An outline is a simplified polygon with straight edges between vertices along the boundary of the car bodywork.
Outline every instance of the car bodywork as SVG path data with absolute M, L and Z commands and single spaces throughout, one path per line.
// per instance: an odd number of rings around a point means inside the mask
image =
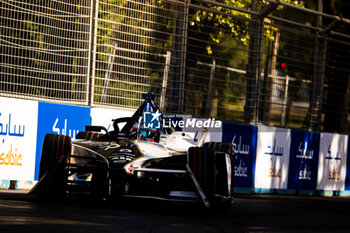
M 207 208 L 222 203 L 230 206 L 233 201 L 233 182 L 232 167 L 234 167 L 233 148 L 230 143 L 211 142 L 203 143 L 208 130 L 203 130 L 200 139 L 195 143 L 194 134 L 165 128 L 149 130 L 141 128 L 144 111 L 148 110 L 155 111 L 160 110 L 155 103 L 153 94 L 148 93 L 144 95 L 145 100 L 132 117 L 113 120 L 114 130 L 109 132 L 103 127 L 97 126 L 86 126 L 85 131 L 78 134 L 76 139 L 72 141 L 69 137 L 62 135 L 47 134 L 44 139 L 40 165 L 39 180 L 30 193 L 39 195 L 44 198 L 63 198 L 76 196 L 84 194 L 95 198 L 117 200 L 124 198 L 154 199 L 181 202 L 192 202 L 203 203 Z M 120 131 L 119 124 L 125 123 Z M 152 135 L 150 140 L 147 135 Z

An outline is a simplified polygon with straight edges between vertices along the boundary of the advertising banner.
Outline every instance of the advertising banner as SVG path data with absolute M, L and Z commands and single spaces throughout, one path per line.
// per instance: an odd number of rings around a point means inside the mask
M 320 140 L 320 134 L 318 133 L 309 132 L 298 130 L 292 130 L 291 135 L 291 146 L 290 151 L 289 170 L 288 185 L 288 189 L 305 190 L 316 190 L 317 178 L 318 163 L 318 159 Z
M 51 103 L 39 102 L 38 117 L 38 123 L 37 146 L 36 158 L 35 165 L 35 180 L 39 179 L 38 178 L 42 145 L 45 135 L 50 133 L 53 134 L 60 134 L 70 136 L 73 140 L 79 131 L 84 131 L 86 125 L 90 125 L 90 108 L 88 107 L 77 106 L 58 104 Z
M 38 102 L 32 101 L 0 97 L 0 179 L 7 180 L 34 180 L 34 170 L 35 164 L 37 129 L 38 107 Z
M 263 126 L 259 126 L 258 129 L 257 152 L 256 159 L 255 182 L 255 188 L 268 189 L 287 189 L 288 179 L 288 171 L 290 147 L 291 135 L 290 130 L 288 129 L 269 127 Z
M 232 143 L 234 148 L 235 162 L 235 187 L 240 188 L 254 188 L 254 177 L 255 165 L 256 151 L 257 131 L 257 127 L 249 125 L 239 124 L 228 122 L 224 122 L 223 125 L 222 142 L 227 142 Z
M 319 160 L 318 167 L 317 190 L 324 190 L 343 191 L 345 187 L 345 180 L 346 172 L 348 137 L 347 135 L 334 134 L 326 133 L 320 133 L 320 139 Z
M 350 191 L 350 154 L 349 156 L 350 150 L 348 149 L 347 159 L 346 166 L 346 172 L 345 185 L 345 189 L 346 191 Z M 348 148 L 350 148 L 350 141 L 348 138 Z

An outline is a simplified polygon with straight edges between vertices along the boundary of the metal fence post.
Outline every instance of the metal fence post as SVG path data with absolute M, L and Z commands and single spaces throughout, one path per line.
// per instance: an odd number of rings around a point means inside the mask
M 160 99 L 160 108 L 163 112 L 164 111 L 165 99 L 167 89 L 169 73 L 170 65 L 171 55 L 171 51 L 167 51 L 166 55 L 164 56 L 166 57 L 164 70 L 163 75 L 162 89 Z
M 216 61 L 214 58 L 212 61 L 210 75 L 209 84 L 207 93 L 207 97 L 205 107 L 205 116 L 209 116 L 210 108 L 212 88 L 212 85 L 215 74 L 216 65 Z
M 183 3 L 174 5 L 173 28 L 173 35 L 171 63 L 171 89 L 170 98 L 168 98 L 168 112 L 174 112 L 183 113 L 184 109 L 184 99 L 185 79 L 186 73 L 187 39 L 188 16 L 189 12 L 189 0 L 187 0 Z
M 321 33 L 317 32 L 316 33 L 314 48 L 314 68 L 312 80 L 312 88 L 310 108 L 310 118 L 309 129 L 315 131 L 320 130 L 321 116 L 322 111 L 321 108 L 323 103 L 322 98 L 323 100 L 324 76 L 324 71 L 326 56 L 327 47 L 326 43 L 327 43 L 325 38 L 320 39 Z M 317 19 L 317 27 L 323 27 L 322 16 L 318 14 Z M 323 0 L 318 0 L 318 11 L 323 13 Z M 322 51 L 319 50 L 322 49 Z
M 256 22 L 251 22 L 249 28 L 250 41 L 249 42 L 249 52 L 247 68 L 246 75 L 247 82 L 246 93 L 246 100 L 244 110 L 244 121 L 248 123 L 256 123 L 255 113 L 256 109 L 257 99 L 256 101 L 257 80 L 259 80 L 260 75 L 259 68 L 260 70 L 259 53 L 259 47 L 258 42 L 259 32 L 258 27 L 260 27 L 260 24 Z M 253 0 L 252 3 L 252 10 L 257 12 L 258 7 L 257 3 Z M 252 15 L 252 20 L 258 20 L 256 15 Z
M 314 73 L 312 81 L 312 97 L 310 107 L 311 107 L 310 116 L 310 130 L 316 131 L 320 129 L 321 118 L 323 101 L 324 86 L 325 76 L 326 56 L 327 50 L 327 39 L 322 37 L 322 42 L 320 43 L 319 39 L 317 39 L 315 55 L 316 56 L 315 61 L 314 69 Z
M 117 49 L 117 45 L 113 45 L 115 46 L 111 47 L 111 54 L 109 57 L 108 62 L 107 66 L 108 65 L 107 71 L 105 73 L 105 78 L 103 87 L 101 93 L 101 97 L 100 102 L 102 103 L 105 101 L 106 97 L 107 90 L 111 79 L 111 73 L 112 75 L 114 61 Z
M 249 48 L 249 52 L 247 68 L 246 76 L 247 80 L 246 101 L 244 109 L 244 122 L 250 123 L 257 124 L 258 120 L 259 106 L 261 69 L 262 53 L 263 30 L 264 28 L 264 18 L 278 6 L 280 2 L 277 0 L 275 3 L 270 3 L 261 10 L 258 15 L 252 15 L 252 19 L 254 20 L 250 25 L 249 33 L 250 37 Z M 252 2 L 252 11 L 258 11 L 258 3 L 254 0 Z
M 97 42 L 97 38 L 98 18 L 98 1 L 100 0 L 93 0 L 92 8 L 91 21 L 91 26 L 92 30 L 89 31 L 91 31 L 90 40 L 91 47 L 93 47 L 91 52 L 93 56 L 90 56 L 90 72 L 88 84 L 88 94 L 87 92 L 88 98 L 88 106 L 92 106 L 94 101 L 94 82 L 95 78 L 96 62 Z
M 185 0 L 184 12 L 183 21 L 182 41 L 182 47 L 181 62 L 181 66 L 180 85 L 180 91 L 179 95 L 180 99 L 179 103 L 179 107 L 178 111 L 181 113 L 185 112 L 184 111 L 184 100 L 186 72 L 186 65 L 187 49 L 187 45 L 188 27 L 189 7 L 189 1 L 191 0 Z
M 282 108 L 281 121 L 281 126 L 284 126 L 285 128 L 287 121 L 286 123 L 287 112 L 288 96 L 289 80 L 289 75 L 287 74 L 285 82 L 285 90 L 283 104 Z

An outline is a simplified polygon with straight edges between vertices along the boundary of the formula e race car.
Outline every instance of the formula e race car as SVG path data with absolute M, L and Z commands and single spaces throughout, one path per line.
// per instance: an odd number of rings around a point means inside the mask
M 59 199 L 76 197 L 83 194 L 94 198 L 106 200 L 119 200 L 125 198 L 153 199 L 177 202 L 196 202 L 207 207 L 220 206 L 231 206 L 233 199 L 234 177 L 231 170 L 234 166 L 233 148 L 231 143 L 209 142 L 203 143 L 207 131 L 204 129 L 199 139 L 195 143 L 193 133 L 175 131 L 171 128 L 150 129 L 143 127 L 144 111 L 160 112 L 154 100 L 155 96 L 151 93 L 143 94 L 144 102 L 131 117 L 117 119 L 113 120 L 113 131 L 109 131 L 105 128 L 100 126 L 86 126 L 84 132 L 79 132 L 74 140 L 67 136 L 54 134 L 47 134 L 44 138 L 39 171 L 39 180 L 29 193 L 36 194 L 40 197 Z

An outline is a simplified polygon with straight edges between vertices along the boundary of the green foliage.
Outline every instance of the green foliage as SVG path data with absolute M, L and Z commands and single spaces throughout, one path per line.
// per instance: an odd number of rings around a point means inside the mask
M 212 22 L 213 26 L 213 29 L 210 33 L 210 37 L 212 41 L 216 43 L 220 43 L 228 37 L 235 37 L 239 39 L 243 44 L 247 45 L 249 42 L 249 21 L 245 20 L 244 19 L 251 19 L 251 15 L 247 13 L 240 12 L 233 9 L 225 8 L 220 6 L 216 6 L 211 4 L 205 4 L 201 3 L 200 5 L 205 6 L 218 12 L 222 12 L 224 14 L 216 14 L 202 10 L 198 10 L 190 19 L 190 25 L 193 26 L 197 25 L 198 30 L 202 30 L 203 22 Z M 226 5 L 249 10 L 252 10 L 252 0 L 213 0 L 215 1 L 226 4 Z M 274 40 L 274 36 L 273 32 L 278 29 L 271 27 L 264 30 L 264 36 L 270 40 Z M 264 6 L 268 5 L 268 1 L 260 0 L 255 4 L 258 4 L 258 9 L 261 10 Z M 302 1 L 287 0 L 284 1 L 301 7 L 304 5 Z M 209 44 L 207 47 L 208 54 L 212 54 L 211 48 Z M 284 7 L 279 6 L 276 11 L 282 11 Z M 230 16 L 228 15 L 243 17 L 243 19 L 239 19 Z
M 256 5 L 252 6 L 252 0 L 213 0 L 231 7 L 219 6 L 212 4 L 204 3 L 201 1 L 192 0 L 191 4 L 203 6 L 200 10 L 194 8 L 189 17 L 189 26 L 191 30 L 198 31 L 196 40 L 202 42 L 202 51 L 207 54 L 200 54 L 202 60 L 215 59 L 218 66 L 225 67 L 221 69 L 216 68 L 212 85 L 212 89 L 211 98 L 218 103 L 216 107 L 211 107 L 217 109 L 217 117 L 224 119 L 228 119 L 243 120 L 244 103 L 246 92 L 246 80 L 245 75 L 229 71 L 229 68 L 233 68 L 245 70 L 248 63 L 248 56 L 250 36 L 251 19 L 255 20 L 253 16 L 247 11 L 260 11 L 269 4 L 266 0 L 255 0 Z M 267 47 L 268 41 L 274 41 L 277 28 L 266 25 L 264 28 L 264 32 L 263 48 Z M 205 96 L 201 97 L 197 95 L 192 97 L 192 104 L 197 107 L 199 102 L 206 102 Z M 194 74 L 190 74 L 188 80 L 196 84 L 196 81 L 190 80 L 204 75 L 199 72 Z M 271 13 L 275 15 L 282 14 L 285 10 L 283 6 L 280 6 Z M 285 2 L 300 6 L 304 6 L 301 1 L 295 1 L 289 0 Z M 193 90 L 199 91 L 205 91 L 194 85 Z M 247 13 L 233 9 L 235 8 L 245 9 Z M 205 75 L 209 81 L 209 74 Z M 199 44 L 194 43 L 194 46 L 199 46 Z M 204 98 L 199 101 L 198 98 Z M 204 86 L 208 85 L 207 82 Z

